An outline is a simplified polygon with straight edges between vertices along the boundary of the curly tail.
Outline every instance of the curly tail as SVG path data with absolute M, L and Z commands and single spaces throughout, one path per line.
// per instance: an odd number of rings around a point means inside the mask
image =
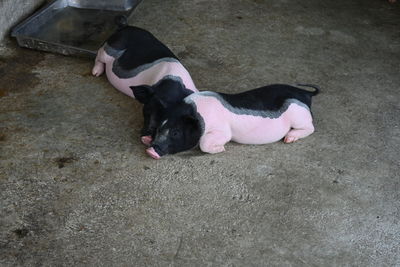
M 309 91 L 309 94 L 310 92 L 312 96 L 314 96 L 320 93 L 320 88 L 318 86 L 310 84 L 296 84 L 297 86 L 306 87 L 314 88 L 315 90 L 312 92 Z

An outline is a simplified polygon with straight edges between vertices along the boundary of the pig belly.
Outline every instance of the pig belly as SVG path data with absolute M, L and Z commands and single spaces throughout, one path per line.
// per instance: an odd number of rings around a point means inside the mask
M 175 62 L 161 62 L 141 72 L 135 76 L 131 78 L 121 78 L 116 75 L 113 71 L 113 61 L 106 64 L 106 74 L 109 81 L 114 87 L 123 93 L 129 96 L 134 98 L 134 96 L 130 86 L 149 85 L 153 85 L 155 84 L 166 76 L 170 75 L 173 76 L 180 77 L 186 88 L 193 91 L 197 91 L 191 78 L 189 74 L 182 64 Z
M 232 140 L 238 143 L 247 144 L 263 144 L 270 143 L 278 141 L 284 137 L 288 133 L 290 129 L 290 123 L 284 116 L 274 119 L 248 115 L 235 115 L 234 125 L 231 126 L 232 136 Z

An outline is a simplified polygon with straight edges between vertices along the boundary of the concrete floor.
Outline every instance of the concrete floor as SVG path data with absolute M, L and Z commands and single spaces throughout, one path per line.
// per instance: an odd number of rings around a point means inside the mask
M 294 144 L 277 143 L 257 146 L 229 144 L 225 153 L 214 155 L 203 154 L 198 149 L 156 160 L 147 156 L 138 138 L 142 120 L 140 105 L 112 88 L 104 76 L 97 78 L 91 76 L 92 61 L 23 49 L 11 44 L 1 47 L 0 72 L 0 266 L 400 266 L 400 105 L 400 3 L 391 5 L 383 0 L 339 0 L 335 1 L 305 0 L 195 0 L 144 0 L 130 23 L 150 30 L 180 57 L 201 90 L 237 92 L 273 83 L 314 83 L 320 85 L 322 93 L 314 99 L 313 108 L 316 130 L 314 134 Z

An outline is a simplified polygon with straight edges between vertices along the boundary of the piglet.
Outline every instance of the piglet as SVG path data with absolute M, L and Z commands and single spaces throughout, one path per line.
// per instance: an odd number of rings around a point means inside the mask
M 171 95 L 163 103 L 169 103 L 181 100 L 190 93 L 198 91 L 189 73 L 167 46 L 162 43 L 149 32 L 143 29 L 132 26 L 128 26 L 124 17 L 121 16 L 116 18 L 119 28 L 104 44 L 98 51 L 92 73 L 95 76 L 99 76 L 105 71 L 109 82 L 118 90 L 131 97 L 136 98 L 143 103 L 147 103 L 152 102 L 154 109 L 150 109 L 148 104 L 144 116 L 144 126 L 141 132 L 143 144 L 144 143 L 149 145 L 155 133 L 156 125 L 160 123 L 154 120 L 159 117 L 163 110 L 157 107 L 156 103 L 159 99 L 149 101 L 156 91 L 165 90 L 162 94 L 158 92 L 158 96 L 162 95 L 166 96 L 170 93 L 178 98 L 171 100 Z M 142 96 L 146 94 L 145 101 Z
M 219 153 L 225 150 L 224 145 L 231 140 L 243 144 L 263 144 L 275 142 L 283 138 L 285 143 L 292 143 L 313 133 L 314 129 L 311 111 L 311 98 L 319 92 L 318 87 L 311 85 L 297 85 L 312 87 L 315 91 L 308 91 L 289 85 L 275 84 L 236 94 L 228 94 L 206 91 L 191 94 L 180 103 L 172 108 L 163 118 L 151 147 L 147 149 L 147 154 L 156 159 L 168 154 L 172 154 L 190 149 L 198 145 L 203 152 L 212 153 Z

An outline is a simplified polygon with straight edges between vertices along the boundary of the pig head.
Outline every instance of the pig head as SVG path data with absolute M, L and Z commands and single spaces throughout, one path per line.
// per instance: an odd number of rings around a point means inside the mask
M 320 91 L 317 87 L 310 85 L 301 85 L 315 88 L 315 91 L 308 91 L 289 85 L 275 84 L 236 94 L 226 94 L 206 91 L 191 94 L 180 103 L 172 108 L 161 118 L 162 122 L 147 153 L 152 157 L 157 159 L 166 154 L 171 154 L 190 149 L 198 145 L 203 152 L 212 153 L 218 153 L 225 150 L 224 145 L 231 140 L 243 144 L 263 144 L 275 142 L 283 138 L 285 143 L 292 143 L 313 133 L 314 129 L 311 112 L 311 98 Z
M 203 133 L 202 119 L 193 106 L 182 101 L 182 102 L 170 108 L 165 110 L 165 112 L 161 118 L 161 123 L 156 132 L 155 138 L 150 147 L 146 150 L 149 155 L 155 159 L 158 159 L 162 156 L 169 154 L 173 154 L 193 148 L 198 145 L 200 139 Z
M 165 114 L 173 107 L 187 96 L 193 93 L 193 91 L 186 89 L 179 78 L 172 76 L 167 76 L 159 82 L 152 86 L 143 85 L 139 86 L 132 86 L 130 87 L 137 100 L 143 104 L 143 109 L 144 125 L 141 131 L 141 141 L 146 145 L 150 145 L 155 136 L 157 129 L 161 124 L 164 113 Z

